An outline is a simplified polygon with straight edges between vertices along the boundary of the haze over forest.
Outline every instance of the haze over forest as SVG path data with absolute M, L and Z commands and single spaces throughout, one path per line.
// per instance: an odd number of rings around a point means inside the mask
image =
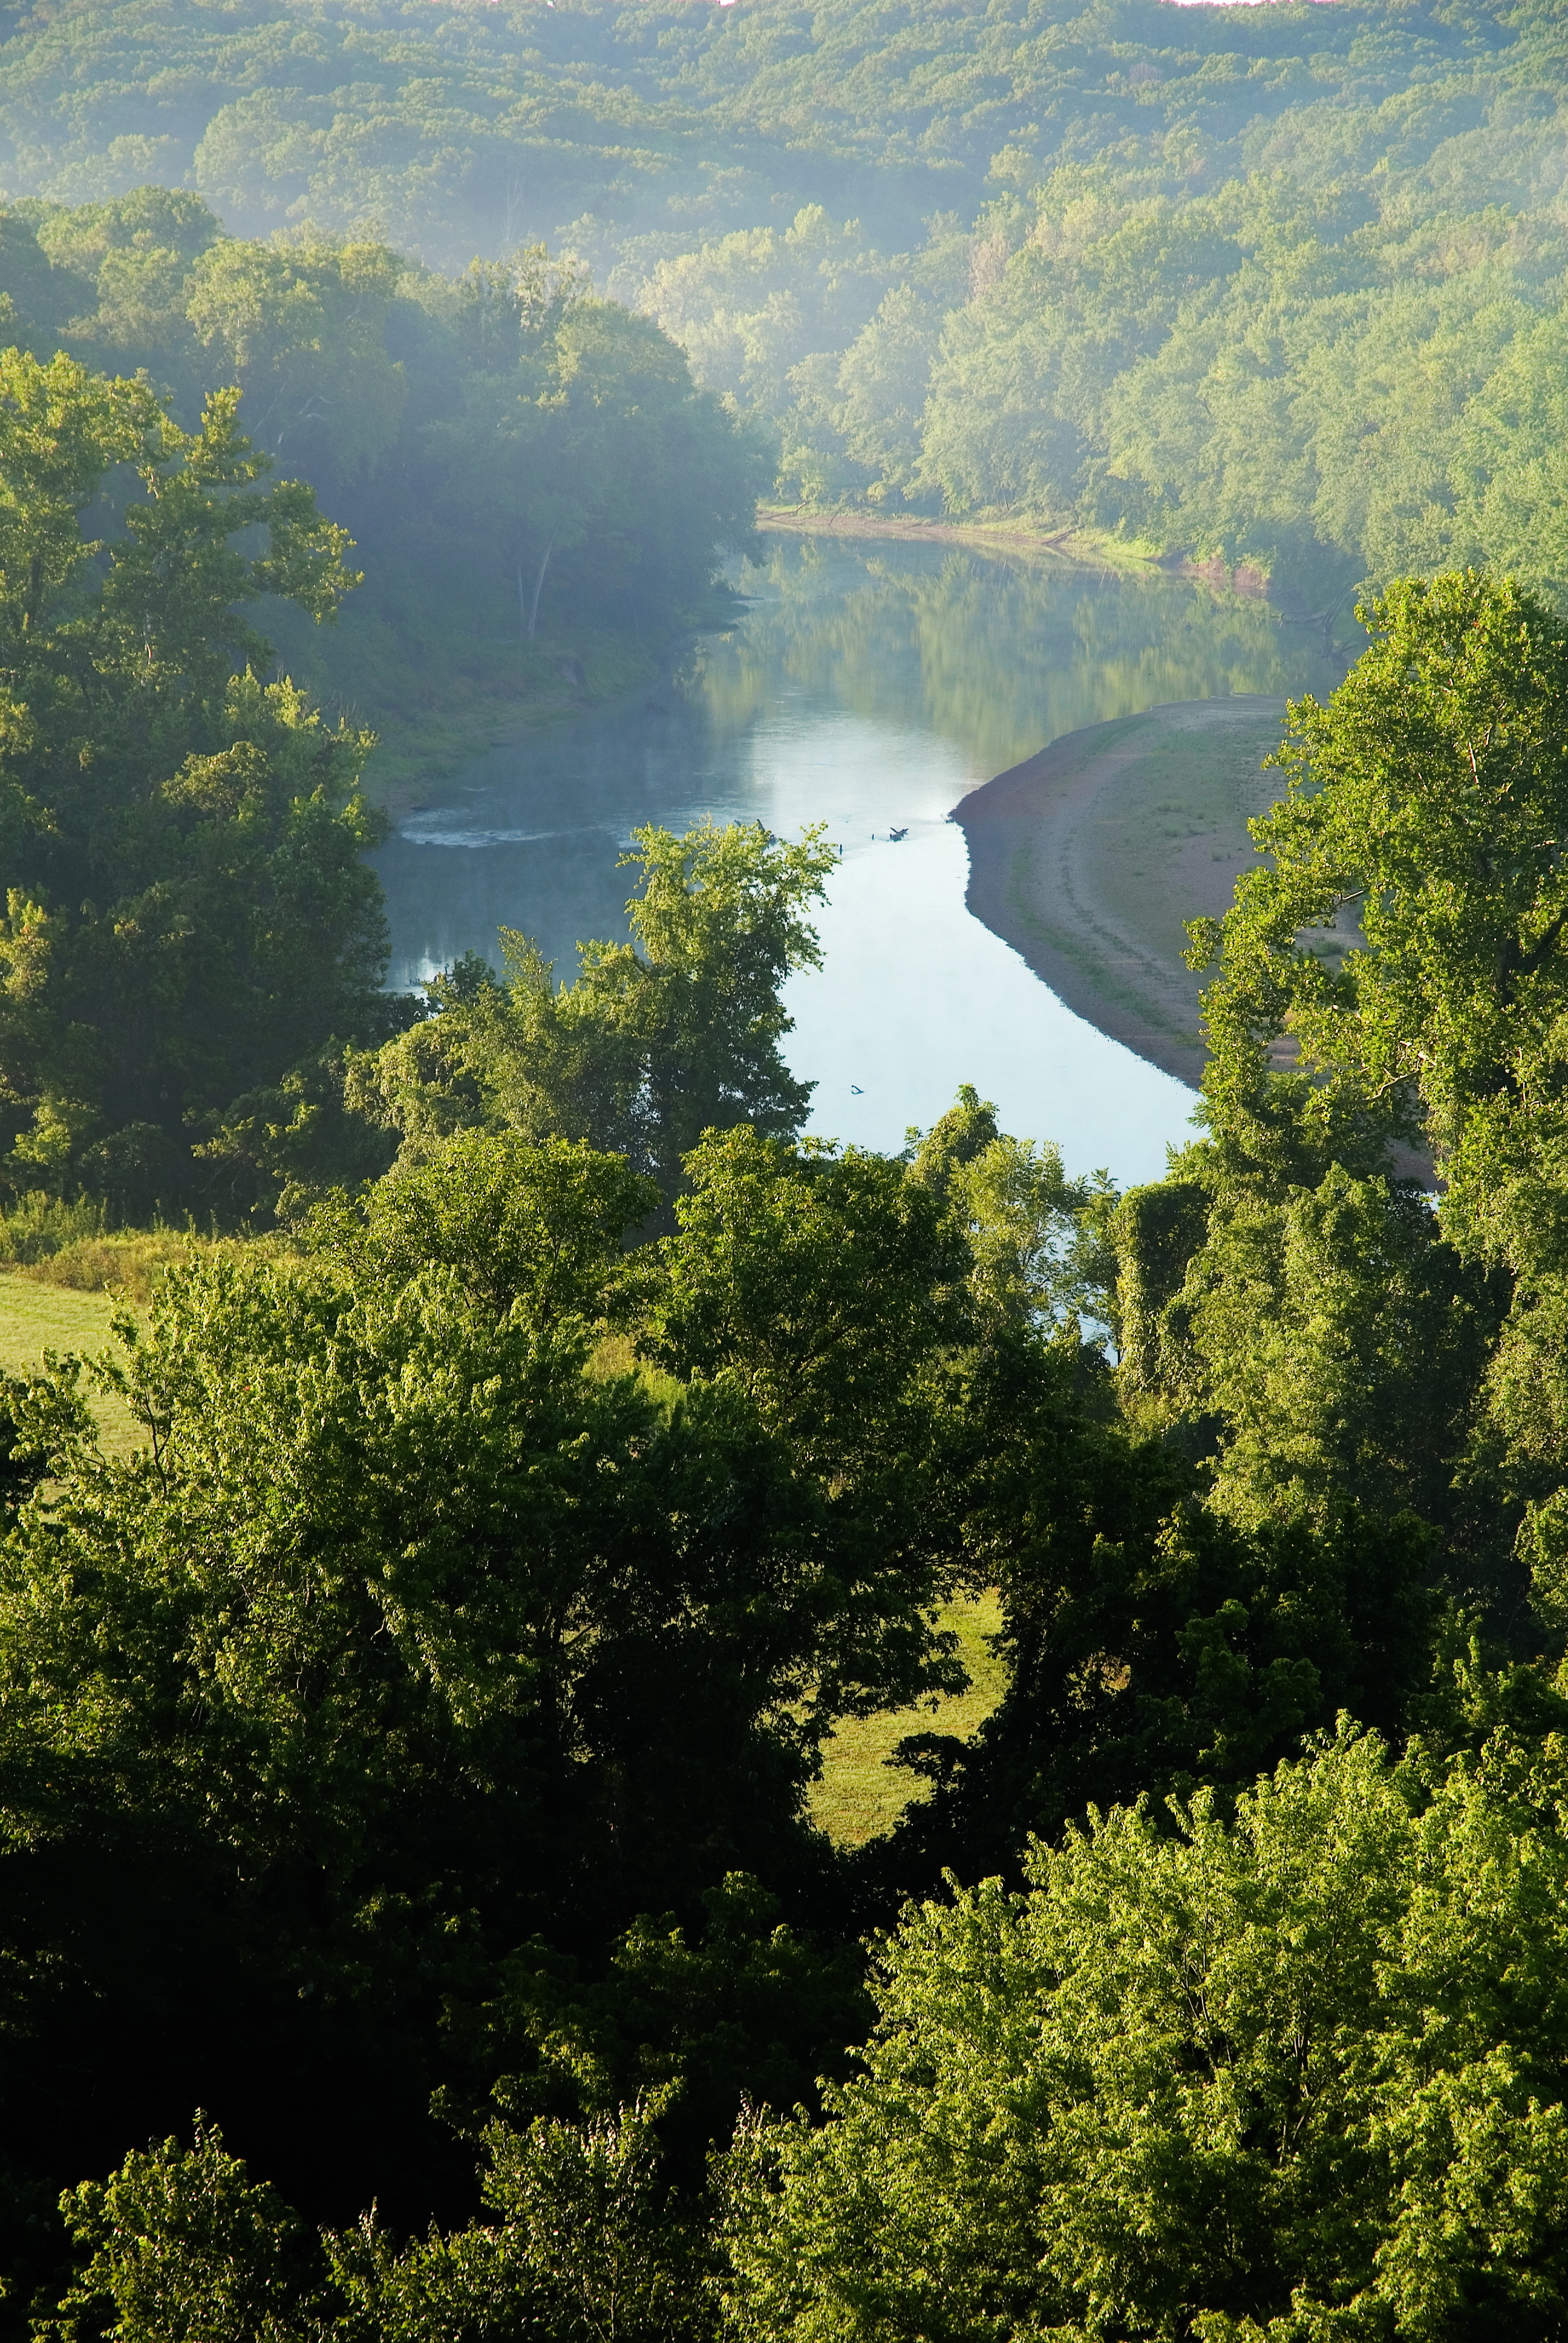
M 0 2343 L 1563 2343 L 1568 2310 L 1568 40 L 1560 0 L 1174 8 L 1157 0 L 579 5 L 573 0 L 36 0 L 0 15 Z M 1245 648 L 1310 626 L 1336 688 L 1290 704 L 1231 901 L 1187 923 L 1206 1056 L 1191 1135 L 1142 1186 L 1069 1171 L 1061 1129 L 1009 1132 L 972 1085 L 896 1152 L 812 1140 L 787 1003 L 840 863 L 825 824 L 632 829 L 626 928 L 558 966 L 510 928 L 406 995 L 387 988 L 386 801 L 478 745 L 644 691 L 695 632 L 732 628 L 760 505 L 772 524 L 991 528 L 1021 561 L 1150 564 L 1126 605 L 1202 600 Z M 1115 611 L 1075 651 L 1229 694 L 1231 652 L 1140 665 L 1149 629 Z M 1146 860 L 1197 833 L 1147 772 L 1118 802 Z M 1093 788 L 1115 799 L 1136 746 L 1103 726 Z M 1203 761 L 1203 735 L 1161 719 L 1137 754 Z M 824 622 L 874 658 L 869 589 Z M 945 576 L 898 639 L 940 636 Z
M 359 532 L 400 482 L 433 493 L 432 434 L 473 427 L 476 393 L 437 327 L 452 277 L 537 244 L 681 346 L 698 380 L 752 424 L 769 492 L 787 501 L 1099 529 L 1271 577 L 1297 607 L 1321 608 L 1354 584 L 1454 561 L 1490 560 L 1538 582 L 1568 571 L 1561 512 L 1564 145 L 1560 20 L 1553 6 L 1050 7 L 528 5 L 63 4 L 7 11 L 0 65 L 0 183 L 15 200 L 5 271 L 21 327 L 109 367 L 145 364 L 176 388 L 187 423 L 199 388 L 238 379 L 257 444 L 286 451 Z M 541 549 L 555 515 L 541 478 L 518 527 Z M 183 191 L 168 214 L 116 209 L 144 185 Z M 218 236 L 269 240 L 266 258 L 225 250 Z M 386 549 L 366 601 L 391 603 Z

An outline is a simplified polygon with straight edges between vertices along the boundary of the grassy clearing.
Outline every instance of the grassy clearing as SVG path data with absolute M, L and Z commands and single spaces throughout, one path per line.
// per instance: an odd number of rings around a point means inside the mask
M 108 1347 L 112 1341 L 111 1322 L 121 1300 L 106 1291 L 85 1292 L 65 1285 L 46 1283 L 15 1270 L 0 1272 L 0 1368 L 14 1374 L 41 1366 L 45 1351 L 93 1353 Z M 124 1455 L 140 1441 L 140 1433 L 126 1407 L 114 1395 L 93 1393 L 88 1395 L 107 1451 Z
M 0 1365 L 13 1373 L 41 1363 L 45 1351 L 97 1351 L 111 1341 L 111 1321 L 119 1302 L 105 1290 L 90 1292 L 42 1283 L 15 1272 L 0 1272 Z
M 119 1232 L 79 1237 L 34 1261 L 15 1262 L 11 1273 L 24 1281 L 90 1297 L 119 1296 L 144 1308 L 167 1270 L 202 1252 L 211 1252 L 222 1244 L 178 1231 L 164 1229 L 148 1232 Z
M 25 1196 L 0 1217 L 0 1269 L 29 1281 L 89 1294 L 116 1293 L 145 1308 L 169 1269 L 200 1257 L 257 1252 L 275 1258 L 288 1248 L 278 1236 L 239 1238 L 200 1235 L 193 1226 L 110 1229 L 101 1208 L 86 1201 L 65 1202 L 36 1191 Z
M 15 1264 L 15 1273 L 25 1280 L 88 1295 L 116 1295 L 145 1310 L 168 1270 L 200 1258 L 210 1261 L 219 1255 L 284 1260 L 292 1254 L 286 1238 L 270 1234 L 244 1238 L 200 1236 L 192 1232 L 166 1229 L 130 1231 L 79 1239 L 32 1262 Z
M 15 1373 L 39 1367 L 46 1351 L 93 1354 L 111 1345 L 114 1314 L 125 1305 L 140 1316 L 168 1269 L 201 1255 L 262 1249 L 273 1253 L 286 1250 L 280 1239 L 215 1239 L 176 1229 L 106 1231 L 94 1207 L 29 1197 L 0 1221 L 0 1369 Z M 129 1412 L 111 1395 L 89 1392 L 89 1399 L 109 1453 L 126 1454 L 142 1437 Z
M 941 1624 L 956 1632 L 970 1684 L 966 1693 L 842 1725 L 825 1746 L 823 1772 L 810 1795 L 810 1816 L 839 1846 L 857 1845 L 890 1828 L 911 1802 L 917 1778 L 886 1762 L 897 1743 L 908 1735 L 929 1730 L 970 1738 L 998 1703 L 1004 1686 L 1004 1667 L 989 1640 L 1000 1628 L 1000 1602 L 994 1591 L 954 1603 L 942 1615 Z

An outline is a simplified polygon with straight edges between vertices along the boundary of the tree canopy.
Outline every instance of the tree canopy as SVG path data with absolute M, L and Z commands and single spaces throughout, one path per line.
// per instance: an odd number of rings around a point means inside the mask
M 508 980 L 460 962 L 407 1030 L 353 1054 L 334 1112 L 390 1166 L 297 1195 L 288 1239 L 195 1249 L 100 1361 L 53 1360 L 0 1391 L 0 2068 L 14 2121 L 0 2202 L 6 2331 L 410 2343 L 545 2333 L 555 2343 L 745 2343 L 789 2333 L 1453 2338 L 1563 2324 L 1564 2054 L 1557 1990 L 1568 1583 L 1556 1122 L 1563 621 L 1528 588 L 1462 571 L 1400 584 L 1364 610 L 1370 648 L 1337 692 L 1292 707 L 1262 863 L 1193 950 L 1214 960 L 1203 1130 L 1159 1182 L 1124 1194 L 1007 1131 L 974 1089 L 893 1156 L 801 1140 L 780 987 L 811 959 L 830 850 L 741 826 L 637 838 L 631 941 L 586 946 L 564 987 L 518 942 Z M 817 1827 L 812 1800 L 846 1736 L 876 1724 L 914 1792 L 894 1825 L 852 1846 Z M 963 1732 L 933 1707 L 964 1688 L 963 1604 L 995 1601 L 998 1696 Z M 112 549 L 75 603 L 66 503 L 58 639 L 115 642 Z M 143 386 L 85 381 L 102 415 L 153 434 L 160 484 L 193 458 Z M 210 705 L 154 658 L 154 708 Z M 91 1403 L 108 1393 L 136 1428 L 116 1443 Z
M 1564 2049 L 1555 1979 L 1561 1964 L 1562 1752 L 1498 1740 L 1476 1766 L 1399 1768 L 1377 1741 L 1347 1734 L 1259 1783 L 1228 1818 L 1210 1795 L 1177 1811 L 1171 1833 L 1146 1808 L 1119 1810 L 1029 1853 L 1021 1893 L 991 1883 L 910 1912 L 873 1973 L 878 2015 L 859 2075 L 830 2094 L 831 2121 L 742 2131 L 731 2161 L 729 2307 L 738 2335 L 766 2336 L 1176 2334 L 1285 2343 L 1311 2336 L 1469 2337 L 1555 2332 L 1564 2302 Z
M 367 1115 L 398 1131 L 403 1157 L 417 1159 L 430 1139 L 468 1125 L 587 1139 L 622 1154 L 669 1194 L 681 1183 L 683 1161 L 707 1132 L 743 1121 L 768 1136 L 792 1136 L 804 1118 L 812 1087 L 791 1074 L 779 1046 L 792 1026 L 779 994 L 788 974 L 820 961 L 806 907 L 820 898 L 837 855 L 814 827 L 799 841 L 777 840 L 759 825 L 701 822 L 679 838 L 653 825 L 638 830 L 619 864 L 640 869 L 640 884 L 627 904 L 631 940 L 580 942 L 578 977 L 559 984 L 530 938 L 503 930 L 504 983 L 473 954 L 431 984 L 432 1017 L 350 1070 L 350 1098 Z
M 593 296 L 586 270 L 530 246 L 447 277 L 367 233 L 334 236 L 312 227 L 264 242 L 233 237 L 195 194 L 145 186 L 107 202 L 10 208 L 0 241 L 0 337 L 46 363 L 62 348 L 89 369 L 150 376 L 176 425 L 194 432 L 208 399 L 240 392 L 242 424 L 258 453 L 313 487 L 358 544 L 362 586 L 328 638 L 276 604 L 267 618 L 288 671 L 321 699 L 366 710 L 383 732 L 382 765 L 410 771 L 424 748 L 487 738 L 519 698 L 551 710 L 628 682 L 698 617 L 722 609 L 715 582 L 725 548 L 746 544 L 769 468 L 763 436 L 695 384 L 683 354 L 649 318 Z
M 263 681 L 271 653 L 243 611 L 263 598 L 328 620 L 355 580 L 344 565 L 349 541 L 300 482 L 258 487 L 268 468 L 237 430 L 234 392 L 210 400 L 198 430 L 185 433 L 143 379 L 104 378 L 61 354 L 45 365 L 15 350 L 0 355 L 0 719 L 4 723 L 5 913 L 0 1064 L 7 1176 L 20 1185 L 86 1187 L 119 1209 L 144 1212 L 197 1192 L 193 1147 L 203 1150 L 223 1195 L 225 1116 L 267 1089 L 285 1124 L 289 1106 L 276 1085 L 329 1043 L 387 1030 L 384 925 L 378 885 L 359 857 L 379 830 L 357 789 L 369 735 L 327 723 L 286 680 Z
M 100 1359 L 53 1356 L 0 1386 L 0 2337 L 63 2343 L 807 2343 L 961 2342 L 1443 2343 L 1568 2326 L 1563 1924 L 1568 1672 L 1568 1257 L 1563 1116 L 1568 663 L 1563 526 L 1564 40 L 1546 0 L 1181 10 L 1152 1 L 608 7 L 595 0 L 43 0 L 0 11 L 0 1202 L 36 1191 L 12 1227 L 196 1206 L 266 1240 L 191 1237 Z M 890 1154 L 806 1140 L 784 987 L 813 964 L 833 846 L 742 824 L 633 834 L 628 929 L 558 971 L 525 935 L 391 1002 L 362 777 L 373 710 L 405 759 L 480 735 L 519 694 L 558 709 L 624 682 L 726 607 L 721 568 L 769 491 L 799 503 L 1095 535 L 1272 593 L 1326 645 L 1356 592 L 1369 644 L 1338 689 L 1292 704 L 1257 867 L 1192 938 L 1210 1052 L 1198 1136 L 1141 1188 L 1069 1172 L 1070 1133 L 1012 1134 L 974 1089 Z M 863 1843 L 819 1822 L 865 1747 L 887 1750 L 910 1795 Z M 960 1711 L 980 1616 L 997 1690 Z
M 498 642 L 504 593 L 568 627 L 653 631 L 665 604 L 699 600 L 714 536 L 744 535 L 742 508 L 769 483 L 789 502 L 970 518 L 1012 514 L 1052 532 L 1109 533 L 1256 582 L 1331 622 L 1358 582 L 1488 561 L 1555 596 L 1563 586 L 1559 413 L 1563 279 L 1562 50 L 1538 12 L 1482 1 L 1175 12 L 1153 0 L 1105 8 L 905 7 L 897 25 L 848 5 L 739 0 L 737 9 L 429 5 L 427 0 L 251 0 L 235 21 L 184 0 L 18 9 L 5 44 L 0 178 L 10 193 L 0 276 L 19 326 L 46 357 L 61 339 L 92 363 L 144 364 L 176 387 L 188 427 L 200 388 L 243 382 L 258 438 L 338 502 L 364 546 L 377 528 L 399 579 L 372 590 L 398 661 L 363 610 L 332 649 L 337 688 L 413 716 L 408 662 L 445 709 L 457 706 L 427 649 L 453 598 Z M 519 407 L 508 311 L 519 274 L 535 320 L 543 248 L 579 295 L 558 352 L 548 323 Z M 741 440 L 683 387 L 678 364 L 625 313 L 652 320 L 686 352 L 696 383 L 746 417 Z M 486 551 L 478 572 L 445 552 L 443 598 L 427 593 L 436 545 L 477 526 Z M 496 498 L 472 455 L 499 435 L 519 469 Z M 410 533 L 397 512 L 410 493 L 446 526 Z M 498 649 L 470 679 L 501 690 Z

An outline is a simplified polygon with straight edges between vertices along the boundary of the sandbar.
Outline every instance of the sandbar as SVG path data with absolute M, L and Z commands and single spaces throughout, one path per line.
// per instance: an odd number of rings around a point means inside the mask
M 1020 955 L 1075 1012 L 1179 1080 L 1196 1087 L 1206 1059 L 1197 1014 L 1201 979 L 1183 965 L 1184 920 L 1228 909 L 1238 873 L 1260 861 L 1245 824 L 1281 796 L 1282 775 L 1261 768 L 1281 739 L 1285 699 L 1240 693 L 1230 698 L 1171 703 L 1071 732 L 965 797 L 950 817 L 964 829 L 970 853 L 969 910 Z

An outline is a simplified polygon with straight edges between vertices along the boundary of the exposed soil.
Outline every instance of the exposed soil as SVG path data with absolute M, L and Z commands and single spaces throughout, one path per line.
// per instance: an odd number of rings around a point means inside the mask
M 951 817 L 964 828 L 970 850 L 969 909 L 1025 960 L 1074 1011 L 1178 1079 L 1196 1086 L 1206 1057 L 1197 1024 L 1201 979 L 1183 965 L 1184 920 L 1228 909 L 1237 874 L 1259 862 L 1245 825 L 1280 795 L 1279 777 L 1260 768 L 1280 739 L 1284 699 L 1241 694 L 1232 698 L 1168 704 L 1070 733 L 964 798 Z

